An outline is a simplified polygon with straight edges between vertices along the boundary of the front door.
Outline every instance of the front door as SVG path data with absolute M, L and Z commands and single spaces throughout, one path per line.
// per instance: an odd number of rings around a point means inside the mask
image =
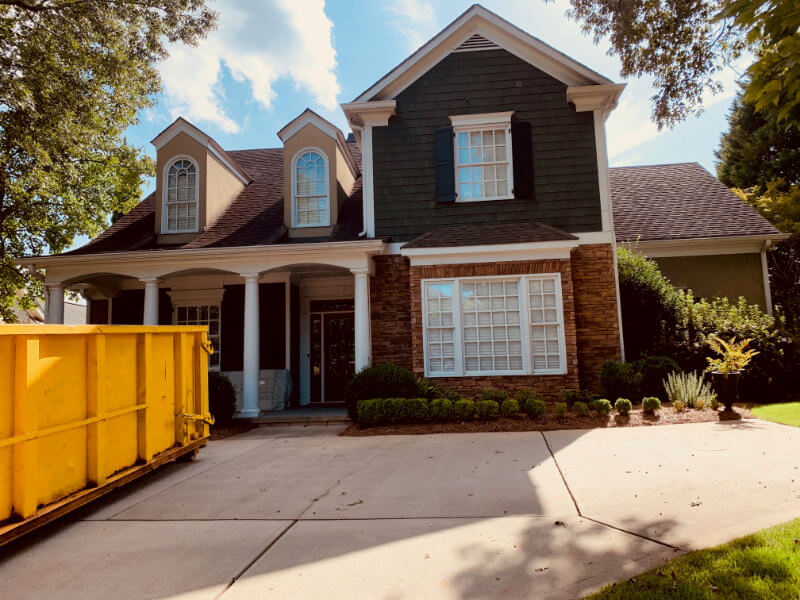
M 338 402 L 344 400 L 343 395 L 345 386 L 354 373 L 355 364 L 354 351 L 354 314 L 352 310 L 352 300 L 346 301 L 312 301 L 310 316 L 311 402 Z

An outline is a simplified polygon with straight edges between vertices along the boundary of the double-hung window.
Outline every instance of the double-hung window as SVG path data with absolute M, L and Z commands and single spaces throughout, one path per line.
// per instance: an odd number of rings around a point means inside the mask
M 328 167 L 326 157 L 322 152 L 315 149 L 309 149 L 300 153 L 294 161 L 293 178 L 294 227 L 301 227 L 325 226 L 330 225 L 330 217 L 328 173 Z
M 423 302 L 425 371 L 428 376 L 504 375 L 533 374 L 566 374 L 566 361 L 560 273 L 536 275 L 425 280 L 422 284 Z
M 456 201 L 463 202 L 506 199 L 513 197 L 513 167 L 510 122 L 511 112 L 477 115 L 450 116 L 455 138 L 454 149 L 455 157 Z
M 163 232 L 170 233 L 196 232 L 198 228 L 198 176 L 197 167 L 194 162 L 187 158 L 179 158 L 172 161 L 165 173 L 164 189 L 163 222 Z
M 208 341 L 213 345 L 213 352 L 209 357 L 209 369 L 213 371 L 220 371 L 221 360 L 220 309 L 220 305 L 200 305 L 174 306 L 173 320 L 175 325 L 203 325 L 208 327 Z

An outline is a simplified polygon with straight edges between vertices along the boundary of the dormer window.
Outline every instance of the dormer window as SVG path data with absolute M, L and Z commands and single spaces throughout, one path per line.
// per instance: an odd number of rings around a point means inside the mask
M 293 227 L 303 227 L 326 226 L 330 225 L 330 211 L 328 173 L 328 162 L 326 156 L 319 149 L 307 149 L 300 152 L 294 161 L 293 176 Z
M 167 168 L 165 175 L 164 196 L 164 206 L 162 212 L 163 225 L 162 232 L 167 233 L 183 233 L 196 232 L 198 228 L 198 205 L 199 201 L 198 184 L 198 169 L 194 162 L 187 158 L 183 157 L 172 161 Z

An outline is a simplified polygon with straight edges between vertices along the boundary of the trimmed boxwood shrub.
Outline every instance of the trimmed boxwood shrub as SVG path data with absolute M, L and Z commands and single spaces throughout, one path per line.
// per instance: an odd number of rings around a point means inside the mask
M 628 416 L 632 408 L 632 404 L 631 401 L 625 398 L 618 398 L 614 405 L 615 410 L 621 415 L 624 416 Z
M 420 380 L 409 370 L 390 363 L 383 363 L 368 367 L 353 376 L 347 386 L 344 393 L 350 418 L 356 420 L 358 419 L 358 401 L 376 398 L 415 398 L 424 396 L 428 389 L 421 389 Z
M 502 416 L 512 418 L 517 417 L 520 411 L 520 406 L 516 399 L 506 399 L 500 406 L 500 411 Z
M 605 399 L 597 399 L 592 402 L 592 407 L 599 415 L 604 416 L 609 415 L 612 409 L 612 406 L 609 400 Z
M 410 399 L 403 399 L 404 410 L 403 411 L 404 422 L 417 423 L 423 422 L 427 420 L 429 415 L 429 404 L 427 398 L 412 398 Z
M 478 399 L 480 401 L 495 401 L 499 406 L 508 399 L 508 391 L 502 390 L 495 388 L 487 388 L 482 391 Z
M 500 404 L 493 400 L 481 400 L 476 403 L 476 410 L 478 417 L 484 420 L 497 417 L 499 413 Z
M 229 379 L 221 373 L 213 371 L 209 373 L 208 388 L 209 410 L 210 414 L 214 417 L 216 425 L 225 425 L 230 424 L 235 409 L 236 399 L 235 390 Z
M 453 404 L 462 398 L 459 393 L 451 389 L 445 389 L 440 392 L 440 398 L 449 400 Z
M 553 413 L 556 418 L 560 420 L 566 417 L 568 408 L 566 402 L 559 402 L 554 404 L 553 409 Z
M 454 403 L 454 415 L 456 420 L 468 420 L 473 418 L 476 409 L 475 404 L 472 400 L 462 399 Z
M 455 412 L 453 402 L 446 398 L 437 398 L 430 402 L 429 410 L 431 419 L 435 421 L 442 422 L 453 420 L 455 416 Z
M 520 405 L 524 410 L 525 403 L 529 400 L 533 399 L 544 400 L 544 398 L 542 394 L 532 389 L 528 388 L 524 388 L 517 391 L 514 397 Z
M 367 400 L 360 400 L 357 405 L 358 409 L 358 419 L 359 425 L 364 428 L 380 425 L 383 418 L 383 403 L 382 399 L 369 399 Z
M 526 400 L 523 406 L 523 410 L 530 418 L 537 419 L 545 415 L 547 411 L 547 406 L 544 400 L 540 398 L 533 397 Z
M 661 409 L 661 403 L 658 397 L 645 397 L 642 401 L 643 412 L 647 414 L 654 414 Z
M 573 406 L 573 410 L 577 416 L 584 416 L 588 415 L 589 411 L 588 405 L 584 402 L 580 401 L 576 401 Z

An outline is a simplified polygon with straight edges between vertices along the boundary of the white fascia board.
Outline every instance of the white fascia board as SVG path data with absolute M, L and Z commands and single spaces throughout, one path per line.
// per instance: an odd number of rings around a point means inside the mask
M 47 281 L 52 283 L 61 282 L 100 273 L 140 278 L 149 277 L 165 277 L 181 271 L 196 269 L 214 269 L 222 272 L 239 273 L 264 272 L 295 264 L 317 263 L 351 269 L 370 268 L 372 256 L 383 253 L 384 241 L 371 239 L 347 242 L 307 243 L 219 248 L 205 248 L 156 251 L 123 252 L 70 256 L 58 256 L 28 257 L 17 259 L 17 265 L 45 268 Z
M 225 287 L 213 289 L 199 289 L 171 290 L 167 292 L 171 299 L 173 306 L 182 306 L 217 305 L 221 304 Z
M 481 6 L 475 4 L 409 57 L 354 100 L 354 102 L 393 98 L 472 36 L 477 33 L 569 86 L 614 84 L 614 82 L 590 69 Z M 414 69 L 422 60 L 428 64 L 419 72 L 414 74 Z M 391 91 L 387 93 L 386 89 L 391 86 Z
M 508 125 L 514 112 L 515 111 L 505 111 L 507 112 L 476 114 L 469 114 L 449 116 L 451 123 L 454 127 L 458 127 L 480 125 Z
M 672 257 L 759 253 L 766 243 L 785 240 L 791 235 L 781 233 L 750 236 L 664 240 L 625 242 L 619 242 L 618 246 L 628 247 L 639 251 L 651 258 L 661 258 Z
M 202 145 L 245 185 L 248 185 L 252 180 L 247 173 L 228 159 L 215 140 L 184 119 L 179 117 L 175 122 L 157 136 L 151 142 L 158 151 L 167 143 L 180 133 L 184 133 Z
M 572 250 L 579 245 L 579 240 L 564 240 L 566 241 L 524 243 L 432 248 L 400 248 L 400 254 L 409 258 L 411 266 L 446 264 L 488 263 L 518 261 L 557 259 L 568 259 Z

